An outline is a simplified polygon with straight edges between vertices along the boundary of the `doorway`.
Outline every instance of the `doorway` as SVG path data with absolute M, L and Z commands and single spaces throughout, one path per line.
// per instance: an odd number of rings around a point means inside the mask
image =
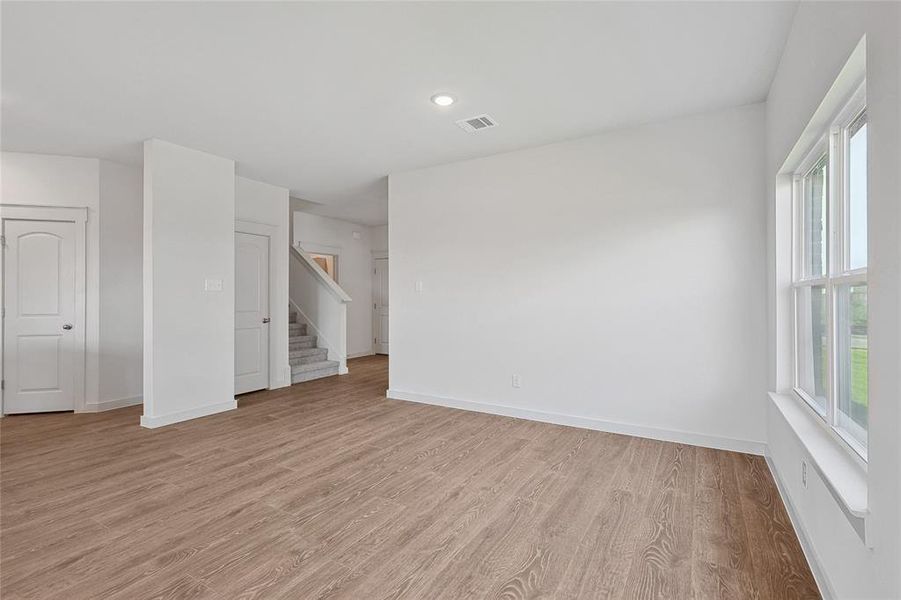
M 389 274 L 389 263 L 387 257 L 376 257 L 373 261 L 373 281 L 372 285 L 373 293 L 373 352 L 377 354 L 389 354 L 389 292 L 388 288 Z
M 235 395 L 269 388 L 270 358 L 270 236 L 257 231 L 251 232 L 237 230 L 235 234 Z
M 2 251 L 3 311 L 2 412 L 6 414 L 69 411 L 79 409 L 84 403 L 85 357 L 85 233 L 86 209 L 14 206 L 4 206 L 2 222 Z

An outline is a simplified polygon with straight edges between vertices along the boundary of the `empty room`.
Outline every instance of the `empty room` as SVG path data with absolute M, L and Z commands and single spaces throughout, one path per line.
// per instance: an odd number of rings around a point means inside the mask
M 1 0 L 0 5 L 0 284 L 0 596 L 3 600 L 160 599 L 398 599 L 901 600 L 901 1 L 330 2 Z

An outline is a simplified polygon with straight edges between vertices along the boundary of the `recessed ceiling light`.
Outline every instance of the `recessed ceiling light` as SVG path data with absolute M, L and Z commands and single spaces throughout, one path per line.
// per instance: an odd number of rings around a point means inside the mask
M 431 102 L 439 106 L 445 107 L 451 105 L 455 102 L 455 98 L 449 94 L 445 93 L 439 93 L 431 96 Z

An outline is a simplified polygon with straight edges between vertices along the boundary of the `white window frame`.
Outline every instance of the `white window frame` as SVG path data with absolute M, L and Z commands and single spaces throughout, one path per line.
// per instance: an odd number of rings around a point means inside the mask
M 849 140 L 848 129 L 866 109 L 866 82 L 864 81 L 833 120 L 830 127 L 813 147 L 793 175 L 792 237 L 792 286 L 793 290 L 792 331 L 793 346 L 792 359 L 793 392 L 822 419 L 825 425 L 863 461 L 868 461 L 867 448 L 838 426 L 838 356 L 836 322 L 837 286 L 867 284 L 867 268 L 850 269 L 850 247 L 848 223 L 850 200 L 848 177 L 849 161 L 846 151 Z M 826 404 L 825 411 L 801 388 L 798 357 L 800 348 L 798 313 L 800 308 L 798 300 L 800 288 L 823 286 L 826 291 L 826 321 L 827 345 L 826 378 Z M 809 276 L 804 272 L 805 251 L 804 222 L 805 178 L 825 154 L 828 160 L 825 253 L 827 263 L 823 275 Z

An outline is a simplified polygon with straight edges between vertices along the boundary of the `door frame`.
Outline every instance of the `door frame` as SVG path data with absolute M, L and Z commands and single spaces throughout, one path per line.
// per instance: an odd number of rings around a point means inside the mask
M 268 277 L 269 305 L 268 310 L 270 321 L 268 352 L 268 361 L 269 365 L 266 389 L 273 389 L 273 383 L 279 380 L 278 366 L 274 358 L 278 356 L 278 347 L 277 336 L 272 334 L 275 327 L 288 327 L 288 323 L 281 323 L 281 319 L 276 317 L 278 313 L 275 309 L 275 285 L 278 275 L 278 266 L 273 256 L 273 244 L 276 239 L 278 227 L 272 225 L 251 221 L 235 219 L 235 233 L 242 233 L 267 237 L 269 253 L 268 259 L 269 267 Z
M 376 260 L 382 259 L 389 260 L 388 251 L 371 251 L 372 258 L 371 263 L 372 270 L 374 275 L 376 268 Z M 371 292 L 371 300 L 373 305 L 373 309 L 371 309 L 372 331 L 373 333 L 376 329 L 376 325 L 378 317 L 374 304 L 375 296 L 375 289 L 373 285 Z M 379 354 L 378 350 L 378 346 L 375 341 L 371 344 L 372 354 Z M 389 329 L 390 327 L 390 310 L 389 312 Z M 389 300 L 389 307 L 390 305 L 390 298 Z
M 73 407 L 75 412 L 85 411 L 85 386 L 88 379 L 96 379 L 99 374 L 95 371 L 88 373 L 85 360 L 86 352 L 86 301 L 87 297 L 86 274 L 86 248 L 88 212 L 87 207 L 66 207 L 31 205 L 0 204 L 0 224 L 5 233 L 5 222 L 11 220 L 70 222 L 75 223 L 75 276 L 75 340 L 74 375 L 75 379 L 73 389 L 74 397 Z M 6 246 L 5 237 L 0 262 L 0 301 L 3 305 L 4 318 L 0 320 L 0 347 L 4 347 L 3 360 L 0 360 L 0 378 L 4 378 L 5 358 L 5 271 Z M 4 415 L 4 391 L 0 389 L 0 415 Z M 99 333 L 99 324 L 95 323 L 91 326 L 97 329 L 95 333 Z

